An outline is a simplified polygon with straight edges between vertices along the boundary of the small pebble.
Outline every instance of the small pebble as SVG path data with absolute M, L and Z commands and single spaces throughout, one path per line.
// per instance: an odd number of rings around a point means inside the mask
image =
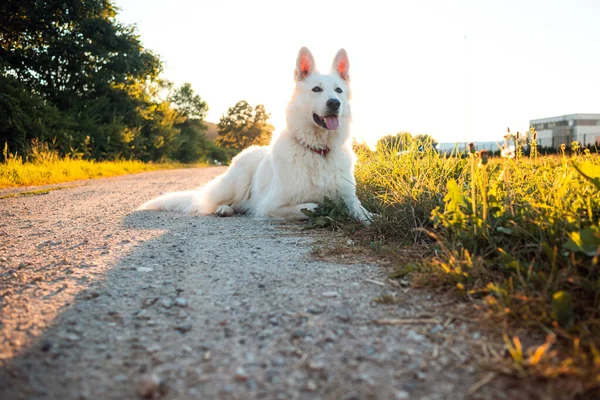
M 414 341 L 421 342 L 425 340 L 426 338 L 425 336 L 416 332 L 412 330 L 410 330 L 407 335 L 407 338 Z
M 193 352 L 193 350 L 190 346 L 186 345 L 183 345 L 181 348 L 181 349 L 183 353 L 187 353 L 188 354 Z
M 246 382 L 248 379 L 248 375 L 246 371 L 242 367 L 238 367 L 236 370 L 234 377 L 235 380 L 239 382 Z
M 150 318 L 150 317 L 149 313 L 145 310 L 140 310 L 140 311 L 136 313 L 135 318 L 138 320 L 149 320 Z
M 40 344 L 40 350 L 44 352 L 48 352 L 52 347 L 52 343 L 48 340 L 43 340 Z
M 81 337 L 79 335 L 72 333 L 68 333 L 64 335 L 65 338 L 71 341 L 77 341 L 81 340 Z
M 324 370 L 326 365 L 325 362 L 324 362 L 320 360 L 315 360 L 317 361 L 313 361 L 309 362 L 308 367 L 310 370 L 315 371 L 319 371 Z
M 265 375 L 267 382 L 272 383 L 276 383 L 280 381 L 279 377 L 280 373 L 278 370 L 270 369 L 266 371 L 266 375 Z
M 324 307 L 316 306 L 314 307 L 310 307 L 306 309 L 306 312 L 310 313 L 315 315 L 323 313 L 325 310 L 325 308 Z
M 144 398 L 152 398 L 158 393 L 160 385 L 160 381 L 159 377 L 155 374 L 148 374 L 143 376 L 139 381 L 137 387 L 137 394 Z
M 188 300 L 185 298 L 179 297 L 175 299 L 175 305 L 179 307 L 187 307 L 188 305 Z
M 409 393 L 405 391 L 397 391 L 395 394 L 395 399 L 398 400 L 402 400 L 409 399 Z
M 280 356 L 277 356 L 271 360 L 272 365 L 276 367 L 280 367 L 285 365 L 286 364 L 286 360 L 285 358 Z
M 181 333 L 185 333 L 191 330 L 192 329 L 192 325 L 188 323 L 185 323 L 175 326 L 175 330 L 176 330 Z
M 430 332 L 431 334 L 435 334 L 440 332 L 443 331 L 444 328 L 443 327 L 441 324 L 438 324 L 431 328 Z

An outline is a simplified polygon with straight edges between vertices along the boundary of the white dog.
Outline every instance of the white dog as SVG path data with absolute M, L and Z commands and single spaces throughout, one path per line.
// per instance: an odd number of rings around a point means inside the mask
M 229 216 L 235 212 L 248 213 L 256 217 L 299 220 L 308 218 L 300 211 L 304 209 L 312 210 L 327 197 L 334 199 L 342 198 L 348 206 L 351 216 L 365 223 L 369 222 L 372 215 L 362 207 L 356 195 L 354 172 L 355 155 L 352 150 L 349 123 L 351 119 L 349 77 L 349 60 L 345 50 L 341 49 L 335 56 L 330 74 L 321 74 L 316 70 L 314 58 L 309 50 L 304 47 L 299 51 L 295 73 L 296 87 L 287 109 L 287 127 L 266 147 L 253 146 L 243 151 L 233 159 L 228 170 L 197 191 L 182 192 L 167 194 L 143 204 L 139 209 L 150 210 L 173 210 L 187 213 Z

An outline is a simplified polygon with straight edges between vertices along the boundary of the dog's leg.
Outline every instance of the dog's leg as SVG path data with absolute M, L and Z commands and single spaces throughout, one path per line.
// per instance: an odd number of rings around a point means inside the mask
M 350 216 L 360 221 L 365 224 L 369 224 L 375 215 L 365 209 L 361 204 L 356 194 L 355 180 L 353 179 L 342 179 L 338 187 L 338 192 L 346 204 L 349 210 Z
M 265 216 L 273 218 L 281 218 L 291 220 L 305 220 L 309 218 L 300 211 L 303 209 L 307 209 L 311 211 L 315 209 L 319 205 L 315 203 L 304 203 L 300 204 L 291 206 L 285 206 L 279 207 L 265 213 Z
M 370 224 L 374 216 L 374 215 L 365 209 L 361 204 L 358 198 L 355 196 L 351 199 L 344 199 L 349 209 L 350 216 L 358 220 L 367 225 Z

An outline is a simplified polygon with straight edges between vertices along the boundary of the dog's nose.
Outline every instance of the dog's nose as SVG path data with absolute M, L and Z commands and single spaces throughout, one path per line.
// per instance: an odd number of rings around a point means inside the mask
M 326 104 L 329 109 L 333 111 L 337 111 L 340 107 L 341 104 L 339 100 L 334 98 L 330 98 L 326 103 Z

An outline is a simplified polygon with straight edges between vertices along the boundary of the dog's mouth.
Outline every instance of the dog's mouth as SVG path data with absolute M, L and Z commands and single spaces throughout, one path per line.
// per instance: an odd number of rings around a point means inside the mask
M 339 127 L 339 120 L 337 115 L 330 115 L 323 117 L 318 116 L 316 113 L 313 113 L 313 118 L 316 124 L 328 130 L 337 130 Z

